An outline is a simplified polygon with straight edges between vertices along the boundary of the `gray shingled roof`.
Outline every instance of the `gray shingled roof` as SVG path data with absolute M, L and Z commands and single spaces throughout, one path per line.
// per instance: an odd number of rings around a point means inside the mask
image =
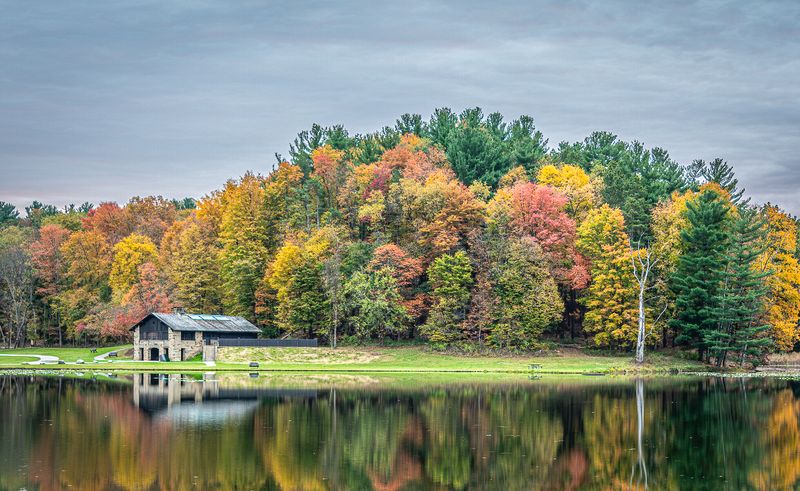
M 230 332 L 255 333 L 261 333 L 260 329 L 242 317 L 234 316 L 199 314 L 183 314 L 151 313 L 172 329 L 176 331 Z

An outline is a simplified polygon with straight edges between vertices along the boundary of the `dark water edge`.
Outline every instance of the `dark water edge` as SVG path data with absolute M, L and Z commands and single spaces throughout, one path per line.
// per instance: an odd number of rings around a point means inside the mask
M 83 376 L 18 374 L 0 374 L 0 489 L 147 489 L 419 490 L 426 489 L 795 489 L 800 483 L 800 382 L 786 378 L 669 377 L 640 379 L 621 377 L 481 377 L 412 375 L 396 376 L 309 374 L 275 374 L 252 377 L 246 374 L 135 374 L 111 378 L 100 373 Z

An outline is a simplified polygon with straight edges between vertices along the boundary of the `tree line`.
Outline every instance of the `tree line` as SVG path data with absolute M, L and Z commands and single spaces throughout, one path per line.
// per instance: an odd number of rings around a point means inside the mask
M 755 205 L 746 199 L 730 165 L 721 159 L 678 164 L 662 149 L 624 141 L 609 132 L 596 132 L 579 142 L 551 146 L 527 115 L 507 123 L 499 113 L 485 114 L 477 107 L 458 114 L 443 107 L 426 120 L 419 115 L 403 114 L 394 125 L 369 134 L 350 134 L 344 127 L 315 125 L 292 141 L 288 158 L 276 154 L 277 162 L 267 174 L 249 172 L 200 199 L 168 200 L 161 197 L 135 197 L 122 206 L 111 202 L 60 209 L 34 201 L 22 218 L 13 205 L 0 202 L 0 274 L 2 278 L 2 342 L 13 347 L 29 342 L 104 341 L 128 339 L 128 327 L 145 314 L 180 306 L 189 311 L 241 315 L 262 327 L 265 336 L 285 335 L 320 338 L 327 343 L 422 339 L 439 348 L 523 350 L 540 349 L 548 340 L 583 339 L 599 347 L 643 353 L 645 348 L 684 347 L 717 364 L 758 362 L 770 350 L 793 350 L 800 336 L 800 278 L 796 219 L 772 204 Z

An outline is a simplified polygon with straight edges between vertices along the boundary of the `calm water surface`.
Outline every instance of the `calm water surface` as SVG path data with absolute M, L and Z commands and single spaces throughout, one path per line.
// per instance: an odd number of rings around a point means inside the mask
M 800 485 L 800 383 L 786 380 L 698 379 L 631 379 L 589 378 L 460 382 L 456 379 L 396 379 L 365 376 L 193 376 L 141 374 L 114 379 L 98 376 L 96 380 L 64 377 L 0 376 L 0 489 L 81 490 L 281 489 L 285 490 L 568 489 L 793 489 Z

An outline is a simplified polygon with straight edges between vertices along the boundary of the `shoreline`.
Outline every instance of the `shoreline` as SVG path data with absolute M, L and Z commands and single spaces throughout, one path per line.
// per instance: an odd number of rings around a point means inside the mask
M 787 366 L 782 369 L 757 370 L 721 369 L 669 353 L 657 352 L 651 353 L 642 366 L 635 365 L 632 356 L 567 347 L 546 354 L 466 354 L 434 351 L 424 346 L 350 346 L 333 348 L 225 348 L 214 363 L 197 360 L 161 362 L 151 361 L 136 361 L 126 358 L 106 357 L 111 352 L 124 353 L 130 349 L 129 345 L 99 348 L 93 352 L 91 348 L 29 348 L 0 350 L 0 372 L 23 370 L 34 373 L 38 371 L 68 372 L 81 371 L 143 373 L 282 373 L 309 374 L 407 374 L 502 375 L 555 376 L 559 375 L 604 376 L 651 376 L 682 375 L 772 377 L 800 376 L 800 367 Z
M 318 367 L 289 368 L 209 366 L 173 367 L 165 366 L 109 366 L 109 364 L 99 364 L 29 365 L 0 365 L 0 375 L 13 375 L 22 372 L 33 375 L 39 372 L 44 374 L 56 372 L 67 374 L 73 373 L 116 374 L 120 375 L 141 373 L 164 374 L 197 374 L 212 373 L 216 374 L 305 375 L 360 375 L 393 376 L 426 374 L 431 375 L 452 375 L 499 376 L 527 376 L 531 381 L 542 377 L 575 376 L 604 378 L 645 377 L 712 377 L 735 378 L 787 378 L 800 379 L 800 370 L 786 371 L 743 371 L 687 370 L 661 369 L 592 371 L 573 370 L 569 371 L 475 370 L 407 369 L 332 368 Z M 467 377 L 462 381 L 470 381 Z
M 410 369 L 331 368 L 321 367 L 293 368 L 266 368 L 203 366 L 185 367 L 153 366 L 132 366 L 116 367 L 105 364 L 27 365 L 0 365 L 0 373 L 15 370 L 46 371 L 98 371 L 139 373 L 143 372 L 162 373 L 202 373 L 206 372 L 225 373 L 298 373 L 321 374 L 325 373 L 360 374 L 492 374 L 503 375 L 507 374 L 524 375 L 582 375 L 593 376 L 666 375 L 717 375 L 727 373 L 710 371 L 704 372 L 695 370 L 679 371 L 664 369 L 623 370 L 593 371 L 588 370 L 544 371 L 504 370 L 476 370 Z

